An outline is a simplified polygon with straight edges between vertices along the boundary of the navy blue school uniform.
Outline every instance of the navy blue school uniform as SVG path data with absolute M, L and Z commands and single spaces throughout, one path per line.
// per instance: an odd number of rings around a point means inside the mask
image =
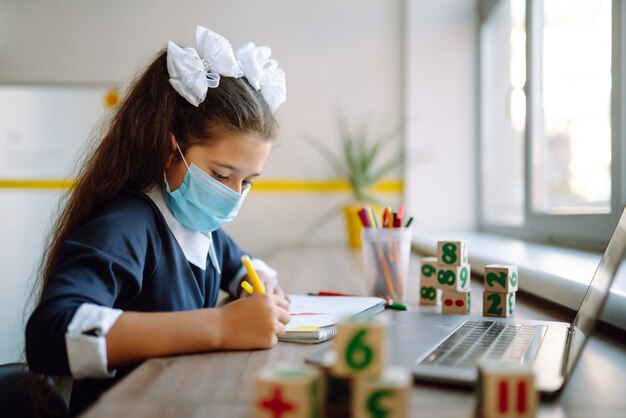
M 84 303 L 131 311 L 149 312 L 190 310 L 215 306 L 220 288 L 228 292 L 230 283 L 241 269 L 241 257 L 244 253 L 225 232 L 219 229 L 212 233 L 213 244 L 221 272 L 209 261 L 205 270 L 189 262 L 159 209 L 149 197 L 139 192 L 125 192 L 108 203 L 64 241 L 56 267 L 45 288 L 40 302 L 29 319 L 26 329 L 26 353 L 29 366 L 34 372 L 49 375 L 70 375 L 70 371 L 65 336 L 71 320 L 79 307 Z M 99 395 L 133 369 L 134 366 L 117 370 L 115 377 L 108 379 L 87 378 L 74 381 L 69 409 L 74 416 L 95 401 Z

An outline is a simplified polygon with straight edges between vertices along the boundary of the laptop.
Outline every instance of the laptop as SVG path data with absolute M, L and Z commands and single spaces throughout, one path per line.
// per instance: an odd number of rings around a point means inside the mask
M 571 374 L 584 346 L 594 327 L 605 303 L 626 249 L 626 207 L 620 218 L 572 323 L 515 319 L 465 315 L 445 315 L 427 312 L 385 312 L 390 318 L 390 364 L 411 370 L 414 380 L 471 386 L 475 385 L 478 376 L 477 363 L 484 359 L 496 359 L 532 365 L 537 389 L 547 398 L 558 396 Z M 332 363 L 334 353 L 330 344 L 306 358 L 307 363 L 327 366 Z

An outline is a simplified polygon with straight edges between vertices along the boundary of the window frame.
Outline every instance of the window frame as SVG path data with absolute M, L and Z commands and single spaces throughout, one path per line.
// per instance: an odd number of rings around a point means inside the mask
M 477 48 L 478 52 L 477 71 L 478 86 L 477 91 L 477 154 L 478 158 L 476 184 L 478 193 L 477 204 L 477 226 L 480 231 L 534 241 L 601 249 L 606 245 L 626 202 L 626 137 L 625 133 L 626 117 L 626 106 L 622 104 L 626 99 L 626 37 L 624 33 L 626 26 L 626 8 L 620 0 L 612 0 L 612 50 L 611 75 L 612 79 L 611 102 L 611 191 L 610 214 L 545 214 L 533 212 L 531 197 L 532 195 L 533 131 L 536 127 L 534 114 L 541 109 L 535 104 L 542 101 L 534 97 L 533 85 L 541 68 L 541 36 L 543 25 L 543 0 L 526 0 L 526 82 L 524 89 L 526 96 L 526 126 L 524 134 L 524 187 L 525 191 L 524 212 L 524 224 L 520 226 L 509 226 L 490 223 L 484 218 L 482 180 L 482 105 L 482 28 L 494 9 L 502 0 L 478 0 Z

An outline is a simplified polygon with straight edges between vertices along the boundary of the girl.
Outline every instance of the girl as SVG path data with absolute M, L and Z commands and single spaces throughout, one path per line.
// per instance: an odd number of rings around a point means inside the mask
M 149 357 L 216 350 L 268 348 L 276 344 L 289 319 L 287 299 L 275 280 L 275 272 L 259 260 L 252 260 L 266 286 L 266 293 L 242 298 L 215 309 L 219 288 L 239 298 L 241 281 L 246 278 L 240 259 L 245 254 L 220 227 L 235 217 L 253 181 L 261 173 L 278 126 L 272 112 L 285 100 L 285 79 L 282 71 L 270 57 L 270 49 L 246 44 L 235 53 L 226 39 L 200 26 L 196 32 L 197 48 L 181 48 L 171 42 L 133 83 L 101 141 L 80 172 L 77 183 L 58 218 L 42 266 L 40 299 L 26 326 L 26 356 L 32 372 L 50 375 L 72 375 L 74 379 L 69 412 L 76 415 L 139 362 Z

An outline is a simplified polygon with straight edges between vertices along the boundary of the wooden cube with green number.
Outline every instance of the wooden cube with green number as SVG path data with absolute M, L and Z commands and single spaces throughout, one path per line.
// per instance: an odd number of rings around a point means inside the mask
M 438 241 L 437 250 L 438 263 L 450 266 L 459 266 L 468 263 L 468 247 L 466 241 Z
M 483 315 L 493 317 L 509 317 L 514 315 L 515 311 L 515 292 L 504 293 L 483 291 Z
M 409 374 L 406 370 L 398 368 L 388 368 L 382 375 L 365 378 L 355 380 L 353 403 L 353 417 L 358 418 L 384 417 L 389 418 L 405 418 L 409 416 L 409 393 L 411 382 Z
M 275 364 L 260 370 L 255 379 L 255 418 L 273 418 L 279 414 L 284 418 L 309 418 L 313 417 L 322 418 L 322 375 L 319 369 L 301 364 Z
M 420 285 L 419 302 L 420 305 L 427 305 L 440 306 L 442 299 L 442 290 L 434 286 L 426 285 Z
M 465 264 L 457 266 L 449 266 L 441 263 L 437 265 L 436 287 L 443 289 L 446 289 L 458 291 L 465 291 L 470 289 L 470 279 L 471 267 L 469 264 Z
M 423 257 L 420 261 L 420 286 L 425 286 L 436 287 L 437 265 L 438 261 L 437 257 Z
M 342 377 L 372 376 L 381 374 L 387 365 L 387 335 L 388 323 L 383 317 L 356 317 L 340 322 L 337 326 L 337 335 L 334 342 L 335 360 L 330 370 L 334 375 Z
M 490 292 L 497 292 L 506 293 L 518 291 L 518 270 L 516 265 L 509 265 L 491 264 L 484 267 L 484 290 Z

